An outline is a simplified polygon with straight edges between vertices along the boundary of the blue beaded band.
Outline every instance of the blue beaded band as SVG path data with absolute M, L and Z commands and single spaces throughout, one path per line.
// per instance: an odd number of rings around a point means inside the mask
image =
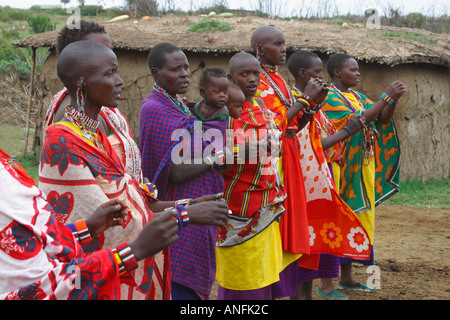
M 187 211 L 184 206 L 180 205 L 176 205 L 176 210 L 178 217 L 179 228 L 186 227 L 189 225 L 189 216 Z
M 398 101 L 395 100 L 390 97 L 385 93 L 384 92 L 381 96 L 382 99 L 389 104 L 397 104 Z

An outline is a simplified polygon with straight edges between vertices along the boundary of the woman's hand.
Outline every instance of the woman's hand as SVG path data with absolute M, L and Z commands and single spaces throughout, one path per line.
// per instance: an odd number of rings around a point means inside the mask
M 353 116 L 349 118 L 346 124 L 346 127 L 350 130 L 352 134 L 354 134 L 362 129 L 365 124 L 365 120 L 364 120 L 362 115 L 360 114 L 354 114 Z
M 406 86 L 401 82 L 397 80 L 397 81 L 394 82 L 387 88 L 386 93 L 387 95 L 396 101 L 398 101 L 401 97 L 406 91 Z
M 191 199 L 190 204 L 191 205 L 197 204 L 202 202 L 211 201 L 216 201 L 223 200 L 224 194 L 225 193 L 217 193 L 219 194 L 215 194 L 207 195 L 193 199 Z
M 86 224 L 90 233 L 92 237 L 96 237 L 112 226 L 123 225 L 127 219 L 129 212 L 128 208 L 123 201 L 116 199 L 107 202 L 98 207 L 94 213 L 86 220 Z
M 310 79 L 306 85 L 304 90 L 304 94 L 308 96 L 317 104 L 321 104 L 324 100 L 326 97 L 328 93 L 328 86 L 326 82 L 318 78 L 310 78 Z
M 137 261 L 154 255 L 176 242 L 178 238 L 177 234 L 178 230 L 177 214 L 174 209 L 162 212 L 154 213 L 154 218 L 148 222 L 134 241 L 129 243 L 129 245 Z
M 205 201 L 198 203 L 190 205 L 186 208 L 189 215 L 189 219 L 191 224 L 202 225 L 211 225 L 221 227 L 223 227 L 228 218 L 229 209 L 225 201 L 219 199 L 218 201 Z

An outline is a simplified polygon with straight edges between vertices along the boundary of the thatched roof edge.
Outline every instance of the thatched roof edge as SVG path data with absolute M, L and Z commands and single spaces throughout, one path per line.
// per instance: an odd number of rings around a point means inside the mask
M 338 52 L 343 52 L 351 55 L 361 61 L 392 66 L 419 63 L 449 67 L 450 58 L 448 40 L 446 36 L 418 30 L 413 31 L 422 33 L 440 45 L 429 45 L 415 41 L 401 41 L 389 38 L 381 39 L 364 28 L 342 31 L 335 28 L 339 27 L 317 23 L 299 22 L 295 24 L 284 21 L 270 20 L 270 24 L 286 31 L 287 45 L 288 52 L 293 52 L 299 49 L 304 49 L 329 55 Z M 260 25 L 269 24 L 267 20 L 254 18 L 244 24 L 238 20 L 234 21 L 235 26 L 231 32 L 212 32 L 204 34 L 192 33 L 188 31 L 188 22 L 181 23 L 174 21 L 173 16 L 149 22 L 132 23 L 134 21 L 127 21 L 104 24 L 115 49 L 145 52 L 150 50 L 155 44 L 168 39 L 186 52 L 224 54 L 230 54 L 242 51 L 251 52 L 248 39 L 251 32 Z M 52 31 L 44 33 L 32 35 L 16 41 L 12 44 L 18 47 L 43 47 L 54 48 L 59 31 Z M 338 39 L 346 31 L 345 38 Z M 397 28 L 392 30 L 396 32 L 402 31 Z M 316 46 L 308 45 L 315 42 Z M 225 35 L 229 39 L 222 39 Z M 296 43 L 296 45 L 289 45 L 289 43 Z M 319 34 L 319 38 L 313 37 Z M 385 49 L 390 49 L 387 53 Z

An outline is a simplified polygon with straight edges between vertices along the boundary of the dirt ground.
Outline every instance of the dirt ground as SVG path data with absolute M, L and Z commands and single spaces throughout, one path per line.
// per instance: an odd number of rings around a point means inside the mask
M 380 268 L 380 288 L 371 293 L 366 293 L 341 290 L 344 294 L 348 295 L 350 300 L 450 300 L 450 208 L 437 209 L 431 208 L 417 208 L 395 205 L 389 205 L 381 204 L 376 211 L 376 219 L 374 248 L 375 265 Z M 367 282 L 372 273 L 366 273 L 367 267 L 360 264 L 353 264 L 354 278 L 363 283 Z M 316 279 L 313 284 L 313 300 L 325 300 L 316 294 L 318 283 Z M 216 299 L 216 286 L 214 286 L 211 299 Z M 339 280 L 333 279 L 336 288 Z

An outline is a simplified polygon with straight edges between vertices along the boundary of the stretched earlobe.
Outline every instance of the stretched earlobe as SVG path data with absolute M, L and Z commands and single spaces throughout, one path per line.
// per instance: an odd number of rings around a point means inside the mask
M 258 58 L 264 55 L 261 45 L 257 44 L 255 48 L 256 50 L 256 57 Z
M 82 79 L 78 81 L 77 82 L 77 89 L 76 93 L 77 107 L 80 113 L 84 113 L 84 108 L 86 103 L 87 95 L 87 91 L 84 87 L 84 80 Z

